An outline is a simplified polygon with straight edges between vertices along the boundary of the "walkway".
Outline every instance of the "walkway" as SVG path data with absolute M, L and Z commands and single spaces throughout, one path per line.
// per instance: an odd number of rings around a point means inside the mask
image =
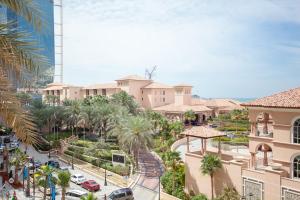
M 140 153 L 139 162 L 140 172 L 140 176 L 136 184 L 133 188 L 134 193 L 142 193 L 144 198 L 142 199 L 147 200 L 153 200 L 157 198 L 158 192 L 158 185 L 159 183 L 158 174 L 162 175 L 163 171 L 163 166 L 159 159 L 152 154 L 153 153 L 148 152 L 144 152 Z

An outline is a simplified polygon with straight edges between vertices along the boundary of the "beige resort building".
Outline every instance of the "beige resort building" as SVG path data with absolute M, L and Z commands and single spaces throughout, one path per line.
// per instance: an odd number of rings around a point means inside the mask
M 193 110 L 197 115 L 196 123 L 200 124 L 210 117 L 236 109 L 241 108 L 240 103 L 229 99 L 219 99 L 207 100 L 195 98 L 192 98 L 192 85 L 180 84 L 173 86 L 171 86 L 153 81 L 136 75 L 130 75 L 116 80 L 114 83 L 96 84 L 84 87 L 58 83 L 54 83 L 48 84 L 46 88 L 43 91 L 43 100 L 46 101 L 50 99 L 49 97 L 55 97 L 55 104 L 61 104 L 64 100 L 68 99 L 70 100 L 83 99 L 90 96 L 101 95 L 110 96 L 121 91 L 126 91 L 129 95 L 133 96 L 137 103 L 139 103 L 144 109 L 152 109 L 158 112 L 160 112 L 172 119 L 177 120 L 183 119 L 183 114 L 188 110 Z
M 235 187 L 244 199 L 255 200 L 300 200 L 300 88 L 296 88 L 270 96 L 253 101 L 253 102 L 242 104 L 249 109 L 249 116 L 251 124 L 251 131 L 250 135 L 249 148 L 246 147 L 238 151 L 231 149 L 224 151 L 219 145 L 209 145 L 210 138 L 223 136 L 221 132 L 217 133 L 211 129 L 202 126 L 189 129 L 184 132 L 187 149 L 185 155 L 186 176 L 185 177 L 185 188 L 187 192 L 203 193 L 210 197 L 211 195 L 210 176 L 201 174 L 200 167 L 203 156 L 207 153 L 215 154 L 219 155 L 222 161 L 223 167 L 216 172 L 214 182 L 214 196 L 220 194 L 225 186 Z M 190 151 L 190 141 L 196 138 L 202 141 L 197 147 L 198 150 Z

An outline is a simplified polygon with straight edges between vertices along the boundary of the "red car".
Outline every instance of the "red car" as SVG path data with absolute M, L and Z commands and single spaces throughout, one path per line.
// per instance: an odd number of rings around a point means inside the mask
M 100 185 L 96 182 L 93 180 L 90 180 L 86 181 L 81 184 L 81 187 L 89 191 L 96 191 L 100 190 Z

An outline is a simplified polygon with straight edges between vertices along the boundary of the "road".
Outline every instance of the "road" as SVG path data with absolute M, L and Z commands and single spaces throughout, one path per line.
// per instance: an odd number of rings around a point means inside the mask
M 71 174 L 81 174 L 88 180 L 94 179 L 98 184 L 99 182 L 101 190 L 97 192 L 94 193 L 97 198 L 103 199 L 104 194 L 109 195 L 112 191 L 121 188 L 109 182 L 107 186 L 104 186 L 104 179 L 94 175 L 81 170 L 75 167 L 74 171 L 73 169 L 72 171 L 71 166 L 63 162 L 58 160 L 55 156 L 49 159 L 51 160 L 55 160 L 59 162 L 61 166 L 68 166 Z M 32 147 L 28 147 L 27 152 L 27 153 L 30 157 L 34 157 L 35 160 L 39 160 L 43 163 L 47 162 L 49 160 L 48 155 L 49 154 L 42 154 L 38 152 Z M 85 189 L 81 188 L 82 187 L 71 182 L 69 189 L 67 190 L 76 189 L 86 191 Z M 35 199 L 41 199 L 42 197 L 42 193 L 38 192 Z M 58 192 L 57 199 L 61 199 L 61 192 L 59 187 L 56 188 L 58 188 Z M 24 150 L 26 148 L 22 145 L 20 145 L 20 149 Z M 32 198 L 28 198 L 26 199 L 30 199 Z
M 159 161 L 155 156 L 149 152 L 144 152 L 140 154 L 139 162 L 140 168 L 140 174 L 139 178 L 137 182 L 133 187 L 134 198 L 137 200 L 155 200 L 158 195 L 158 174 L 162 174 L 163 170 L 162 166 Z M 71 174 L 81 174 L 86 177 L 87 180 L 92 179 L 96 181 L 96 182 L 100 184 L 101 190 L 95 193 L 98 199 L 103 199 L 104 194 L 108 195 L 113 191 L 120 188 L 120 187 L 108 182 L 108 186 L 104 186 L 104 179 L 98 176 L 94 176 L 92 173 L 88 173 L 77 168 L 76 167 L 73 171 L 69 165 Z M 42 154 L 38 152 L 32 147 L 28 147 L 27 154 L 35 159 L 41 161 L 43 164 L 49 160 L 48 154 Z M 71 182 L 69 189 L 79 189 L 85 191 L 81 187 Z M 68 166 L 68 164 L 60 161 L 55 157 L 51 158 L 51 160 L 57 160 L 61 166 Z M 35 199 L 42 199 L 42 193 L 38 192 Z M 20 199 L 33 199 L 31 198 L 25 198 L 23 192 L 19 190 L 19 194 L 23 197 Z M 58 186 L 58 192 L 57 199 L 61 199 L 61 192 Z M 20 148 L 25 151 L 25 148 L 21 143 Z

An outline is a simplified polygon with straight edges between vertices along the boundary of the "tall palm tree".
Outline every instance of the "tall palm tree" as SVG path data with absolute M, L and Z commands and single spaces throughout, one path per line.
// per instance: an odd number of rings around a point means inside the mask
M 211 199 L 215 198 L 214 197 L 214 178 L 214 174 L 218 169 L 222 168 L 222 163 L 219 157 L 215 155 L 211 154 L 206 154 L 203 158 L 201 162 L 201 170 L 202 174 L 206 175 L 210 175 L 211 179 Z
M 89 193 L 86 197 L 81 197 L 81 200 L 97 200 L 97 196 L 96 198 L 93 193 Z
M 15 175 L 14 182 L 16 185 L 19 181 L 18 170 L 19 168 L 23 168 L 24 165 L 28 159 L 25 153 L 23 153 L 20 149 L 16 149 L 14 153 L 14 155 L 12 159 L 10 160 L 11 164 L 15 166 Z
M 134 156 L 134 157 L 137 169 L 138 167 L 138 160 L 139 154 L 141 149 L 147 149 L 151 147 L 153 138 L 152 137 L 152 125 L 150 121 L 142 117 L 138 116 L 131 116 L 126 120 L 125 120 L 121 126 L 119 134 L 117 135 L 118 139 L 119 142 L 122 148 L 128 152 L 132 152 Z
M 23 141 L 30 143 L 37 142 L 35 126 L 29 113 L 23 109 L 20 102 L 17 98 L 15 92 L 11 86 L 11 81 L 8 77 L 8 72 L 13 72 L 16 76 L 17 80 L 22 80 L 20 75 L 22 71 L 35 72 L 45 66 L 49 66 L 49 63 L 45 62 L 45 58 L 40 55 L 40 50 L 34 47 L 35 45 L 34 41 L 29 41 L 30 36 L 24 32 L 17 31 L 15 27 L 15 22 L 9 22 L 7 23 L 0 23 L 0 98 L 0 118 L 10 127 L 16 132 L 16 136 Z M 22 1 L 16 0 L 0 0 L 0 5 L 8 7 L 11 10 L 22 17 L 29 22 L 38 30 L 42 23 L 41 13 L 37 8 L 33 1 L 27 0 Z
M 170 167 L 173 172 L 172 181 L 172 189 L 174 192 L 175 188 L 175 184 L 176 172 L 178 168 L 179 162 L 181 160 L 180 155 L 180 153 L 176 151 L 169 151 L 164 154 L 163 155 L 163 159 L 164 159 L 166 164 L 169 169 Z
M 196 118 L 196 115 L 193 110 L 189 110 L 184 113 L 184 118 L 187 122 L 188 121 L 190 128 L 192 125 L 192 120 L 193 122 Z
M 51 181 L 55 183 L 57 182 L 55 177 L 51 176 L 53 173 L 56 170 L 48 165 L 45 166 L 42 166 L 39 171 L 36 172 L 35 177 L 37 179 L 38 183 L 39 186 L 43 187 L 43 200 L 46 200 L 47 190 L 48 186 L 49 188 L 48 181 L 50 177 L 51 177 L 52 180 Z
M 71 102 L 71 105 L 66 108 L 66 115 L 69 123 L 71 124 L 72 128 L 72 134 L 73 136 L 73 131 L 75 127 L 75 134 L 77 134 L 77 130 L 78 126 L 77 125 L 79 120 L 80 110 L 80 102 L 76 100 L 75 100 Z
M 68 188 L 69 187 L 71 175 L 70 172 L 66 171 L 60 171 L 58 174 L 58 183 L 57 181 L 58 185 L 62 188 L 62 195 L 61 200 L 65 200 L 66 188 Z

